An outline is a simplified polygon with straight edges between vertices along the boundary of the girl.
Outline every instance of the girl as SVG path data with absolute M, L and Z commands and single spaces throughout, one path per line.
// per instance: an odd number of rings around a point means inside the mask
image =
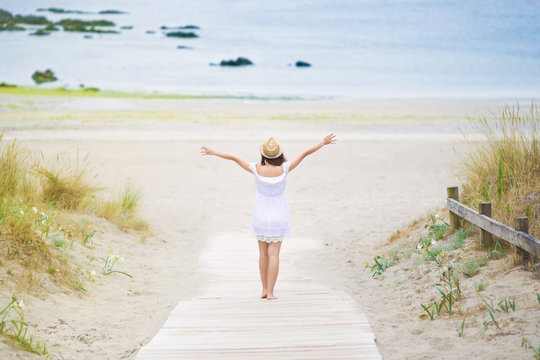
M 250 229 L 257 237 L 259 248 L 259 267 L 262 286 L 262 293 L 261 297 L 270 300 L 276 299 L 273 292 L 279 269 L 279 253 L 283 237 L 291 232 L 289 209 L 284 193 L 287 174 L 296 168 L 304 158 L 326 145 L 336 143 L 335 134 L 329 134 L 320 143 L 308 149 L 302 153 L 291 162 L 286 161 L 281 145 L 272 138 L 268 140 L 260 146 L 261 160 L 260 164 L 249 163 L 235 156 L 218 152 L 203 146 L 201 148 L 201 155 L 214 155 L 224 159 L 235 161 L 240 167 L 254 175 L 257 193 L 251 218 Z

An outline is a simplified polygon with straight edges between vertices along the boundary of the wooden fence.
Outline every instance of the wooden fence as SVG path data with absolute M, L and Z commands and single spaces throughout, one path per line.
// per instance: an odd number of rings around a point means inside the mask
M 447 202 L 450 218 L 450 225 L 453 230 L 460 228 L 460 219 L 462 218 L 479 227 L 481 234 L 481 242 L 484 247 L 494 246 L 492 235 L 504 240 L 514 245 L 535 257 L 540 259 L 540 241 L 528 234 L 528 217 L 515 217 L 515 229 L 499 222 L 491 218 L 491 203 L 485 202 L 480 203 L 478 212 L 464 205 L 459 202 L 458 187 L 448 187 L 447 190 L 448 197 Z

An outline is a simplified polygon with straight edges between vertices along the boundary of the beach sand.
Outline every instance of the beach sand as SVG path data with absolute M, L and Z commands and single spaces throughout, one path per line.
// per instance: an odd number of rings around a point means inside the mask
M 177 302 L 195 296 L 204 289 L 206 276 L 197 259 L 208 237 L 230 232 L 246 232 L 255 191 L 251 176 L 233 163 L 199 155 L 199 146 L 204 145 L 254 161 L 258 160 L 258 144 L 270 135 L 282 140 L 286 156 L 291 158 L 330 132 L 337 133 L 338 144 L 327 147 L 306 159 L 289 177 L 287 191 L 294 232 L 283 245 L 285 255 L 287 243 L 302 238 L 323 245 L 295 260 L 304 269 L 339 290 L 350 293 L 370 318 L 382 356 L 389 359 L 436 358 L 452 342 L 450 358 L 461 358 L 480 353 L 487 358 L 505 358 L 489 336 L 459 339 L 454 331 L 435 326 L 428 332 L 429 324 L 415 315 L 405 316 L 388 289 L 372 278 L 365 268 L 393 232 L 406 227 L 413 219 L 436 212 L 445 205 L 446 187 L 460 184 L 452 166 L 464 145 L 456 123 L 466 126 L 466 115 L 488 115 L 501 101 L 423 100 L 307 102 L 226 100 L 142 100 L 33 98 L 2 96 L 0 105 L 15 104 L 16 108 L 1 113 L 0 123 L 7 138 L 17 137 L 20 145 L 52 157 L 59 153 L 74 159 L 77 153 L 88 154 L 91 165 L 99 174 L 98 180 L 106 192 L 121 188 L 126 178 L 142 189 L 141 216 L 149 222 L 153 235 L 142 242 L 135 233 L 124 233 L 102 220 L 94 219 L 95 225 L 105 232 L 96 239 L 96 245 L 77 254 L 83 270 L 97 269 L 97 265 L 88 261 L 90 256 L 105 253 L 112 248 L 126 258 L 119 269 L 133 275 L 133 280 L 121 275 L 99 276 L 95 283 L 88 281 L 88 293 L 67 295 L 60 291 L 40 296 L 23 295 L 32 332 L 47 343 L 50 352 L 60 359 L 96 358 L 105 359 L 131 358 L 159 329 Z M 0 342 L 0 358 L 33 358 Z M 407 296 L 419 307 L 413 292 Z M 516 351 L 531 355 L 516 344 Z M 421 333 L 412 330 L 420 326 L 424 329 Z M 2 293 L 4 300 L 12 295 Z M 275 291 L 279 295 L 279 279 Z

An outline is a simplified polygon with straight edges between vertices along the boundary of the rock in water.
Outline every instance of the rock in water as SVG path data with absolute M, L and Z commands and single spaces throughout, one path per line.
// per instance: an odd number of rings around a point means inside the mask
M 219 65 L 222 66 L 244 66 L 253 65 L 253 62 L 248 59 L 244 57 L 239 57 L 235 60 L 234 59 L 226 60 L 222 60 Z
M 47 17 L 41 16 L 28 15 L 26 16 L 20 15 L 16 15 L 14 19 L 15 22 L 20 24 L 39 25 L 47 25 L 52 23 L 46 18 Z
M 68 10 L 61 8 L 57 8 L 51 7 L 53 8 L 38 8 L 37 11 L 44 12 L 49 12 L 57 14 L 91 14 L 90 12 L 77 10 Z
M 166 33 L 166 36 L 169 37 L 189 38 L 198 38 L 198 35 L 193 32 L 189 32 L 177 31 L 176 32 L 172 32 Z
M 299 60 L 295 64 L 296 67 L 311 67 L 311 64 L 307 62 Z
M 117 10 L 103 10 L 98 12 L 100 13 L 98 14 L 107 14 L 111 15 L 118 14 L 126 14 L 128 13 L 123 11 Z
M 14 22 L 10 22 L 4 25 L 0 25 L 0 31 L 22 31 L 26 30 L 25 28 L 18 25 Z
M 43 36 L 50 35 L 50 32 L 46 31 L 43 29 L 39 29 L 37 30 L 34 32 L 29 34 L 31 35 L 36 36 Z
M 31 78 L 38 84 L 40 84 L 46 82 L 52 82 L 58 80 L 54 74 L 50 69 L 47 69 L 45 72 L 35 71 Z
M 199 30 L 200 28 L 199 26 L 193 25 L 184 25 L 186 26 L 171 27 L 165 26 L 161 26 L 160 29 L 163 30 Z
M 86 32 L 106 34 L 117 34 L 119 31 L 111 30 L 103 30 L 95 27 L 111 27 L 115 26 L 115 23 L 107 20 L 93 20 L 87 21 L 75 19 L 64 19 L 56 23 L 63 27 L 64 31 L 73 32 Z
M 58 28 L 52 24 L 47 25 L 44 29 L 46 31 L 58 31 Z

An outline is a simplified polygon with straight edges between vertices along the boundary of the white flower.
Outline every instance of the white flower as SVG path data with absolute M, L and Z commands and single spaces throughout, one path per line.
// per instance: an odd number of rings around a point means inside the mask
M 89 278 L 93 281 L 95 281 L 96 277 L 96 273 L 93 269 L 89 274 Z
M 39 212 L 38 211 L 37 207 L 33 206 L 35 207 L 32 207 L 33 212 L 35 213 Z
M 436 245 L 437 244 L 436 240 L 432 240 L 431 243 L 432 245 Z
M 119 256 L 118 259 L 118 261 L 121 265 L 123 263 L 124 259 L 124 257 L 123 256 Z
M 24 303 L 22 299 L 21 300 L 17 300 L 16 303 L 16 304 L 21 310 L 24 309 Z
M 24 215 L 24 211 L 22 209 L 20 210 L 18 211 L 23 215 Z
M 417 251 L 421 251 L 423 247 L 422 244 L 419 243 L 416 248 Z

